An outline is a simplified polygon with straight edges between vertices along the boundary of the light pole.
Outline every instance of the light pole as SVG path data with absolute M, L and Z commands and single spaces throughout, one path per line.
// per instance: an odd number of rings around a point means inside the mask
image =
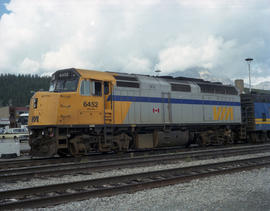
M 156 70 L 154 71 L 158 74 L 156 75 L 159 76 L 159 72 L 160 74 L 161 70 Z
M 244 60 L 248 63 L 249 77 L 249 90 L 251 94 L 251 82 L 250 69 L 250 64 L 253 60 L 253 58 L 247 58 Z

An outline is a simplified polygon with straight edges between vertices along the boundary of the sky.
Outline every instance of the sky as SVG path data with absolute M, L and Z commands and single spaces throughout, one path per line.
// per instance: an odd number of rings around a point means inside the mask
M 234 79 L 240 78 L 248 82 L 248 68 L 245 58 L 250 57 L 254 59 L 251 64 L 251 72 L 253 84 L 270 80 L 270 0 L 140 0 L 136 1 L 122 0 L 6 0 L 0 0 L 0 73 L 31 74 L 48 75 L 59 69 L 72 67 L 86 69 L 155 75 L 155 70 L 161 70 L 163 75 L 195 68 L 207 69 L 214 74 Z
M 10 0 L 0 0 L 0 18 L 4 13 L 8 13 L 10 12 L 6 9 L 5 4 L 10 2 Z

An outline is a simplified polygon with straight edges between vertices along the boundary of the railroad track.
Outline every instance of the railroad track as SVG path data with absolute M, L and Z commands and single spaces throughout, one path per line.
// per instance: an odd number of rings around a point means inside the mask
M 218 147 L 222 149 L 231 147 L 233 146 L 209 146 L 211 147 L 203 148 L 204 149 L 196 147 L 194 148 L 176 147 L 168 147 L 153 149 L 128 152 L 124 152 L 119 154 L 115 153 L 108 153 L 104 154 L 100 153 L 93 153 L 89 155 L 80 157 L 58 157 L 48 158 L 16 159 L 5 161 L 0 161 L 0 170 L 2 169 L 4 170 L 14 168 L 18 168 L 34 166 L 42 166 L 55 164 L 70 163 L 76 163 L 81 162 L 82 159 L 85 163 L 88 159 L 90 161 L 97 160 L 113 158 L 123 158 L 142 156 L 168 153 L 187 152 L 206 150 L 216 149 Z M 252 147 L 257 146 L 255 145 L 244 145 L 247 147 Z M 267 144 L 263 145 L 257 145 L 259 146 L 264 146 L 268 147 L 270 144 Z M 240 147 L 243 147 L 243 144 L 241 144 Z M 233 147 L 237 147 L 239 147 L 234 145 Z
M 236 155 L 250 154 L 266 152 L 270 152 L 270 144 L 266 145 L 249 146 L 241 147 L 225 148 L 221 149 L 207 150 L 191 152 L 187 152 L 170 154 L 157 155 L 136 157 L 132 158 L 122 158 L 92 161 L 88 161 L 80 163 L 65 163 L 52 165 L 10 169 L 0 170 L 0 182 L 14 181 L 23 180 L 28 180 L 36 177 L 40 178 L 41 177 L 63 176 L 69 174 L 78 174 L 83 173 L 89 174 L 96 171 L 101 171 L 115 169 L 135 167 L 158 164 L 164 164 L 173 163 L 180 160 L 186 160 L 205 159 L 222 157 L 226 157 Z
M 92 153 L 89 155 L 78 157 L 63 157 L 41 158 L 21 159 L 17 159 L 5 161 L 0 161 L 0 170 L 3 169 L 20 168 L 24 167 L 37 166 L 56 164 L 68 163 L 72 163 L 80 162 L 82 159 L 85 163 L 85 161 L 90 160 L 88 161 L 110 158 L 117 158 L 130 157 L 139 156 L 147 154 L 154 154 L 169 153 L 185 151 L 190 150 L 196 150 L 193 148 L 189 149 L 182 147 L 168 147 L 164 148 L 139 151 L 137 151 L 127 152 L 118 154 L 116 153 L 108 153 L 104 154 L 100 153 Z
M 70 159 L 68 161 L 68 158 L 63 159 L 61 158 L 42 158 L 38 159 L 17 159 L 5 161 L 1 161 L 0 164 L 0 169 L 5 169 L 16 168 L 41 165 L 46 165 L 58 163 L 72 162 L 74 160 Z
M 43 158 L 39 158 L 15 159 L 4 161 L 0 161 L 0 170 L 5 170 L 13 168 L 17 168 L 37 166 L 42 166 L 55 164 L 72 163 L 77 163 L 83 160 L 84 162 L 89 161 L 105 159 L 114 158 L 124 158 L 141 156 L 161 154 L 169 153 L 188 152 L 192 152 L 196 151 L 216 149 L 218 147 L 221 149 L 224 149 L 233 147 L 237 148 L 239 147 L 243 147 L 243 143 L 239 146 L 212 146 L 203 149 L 197 147 L 193 148 L 177 147 L 166 147 L 162 148 L 136 151 L 121 153 L 120 154 L 114 153 L 109 153 L 105 154 L 99 153 L 93 153 L 89 155 L 85 156 L 77 157 L 61 157 Z M 257 145 L 244 145 L 244 147 L 253 147 Z M 266 144 L 262 145 L 261 144 L 257 146 L 264 146 L 268 147 L 270 144 Z
M 21 189 L 0 192 L 1 197 L 0 204 L 0 209 L 32 208 L 56 205 L 56 204 L 65 203 L 78 200 L 83 200 L 95 197 L 99 197 L 110 196 L 122 193 L 130 193 L 141 190 L 153 188 L 175 184 L 192 180 L 192 179 L 236 172 L 269 166 L 270 166 L 270 155 L 262 157 L 211 164 L 188 167 L 162 170 L 135 174 L 111 177 L 75 182 L 58 184 L 52 185 Z

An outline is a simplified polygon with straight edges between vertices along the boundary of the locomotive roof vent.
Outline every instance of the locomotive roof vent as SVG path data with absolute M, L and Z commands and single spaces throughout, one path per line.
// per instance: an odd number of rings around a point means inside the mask
M 116 80 L 131 81 L 138 81 L 138 79 L 136 77 L 128 76 L 116 75 L 118 76 L 114 76 Z
M 170 79 L 174 79 L 174 77 L 170 76 L 158 76 L 159 78 Z
M 136 76 L 128 75 L 116 75 L 118 76 L 114 76 L 117 81 L 116 80 L 116 84 L 118 87 L 135 88 L 139 88 L 140 86 L 139 82 Z

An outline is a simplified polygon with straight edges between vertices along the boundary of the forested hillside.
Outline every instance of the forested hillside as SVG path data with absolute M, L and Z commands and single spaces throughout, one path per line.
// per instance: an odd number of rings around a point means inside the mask
M 0 107 L 9 105 L 18 106 L 24 106 L 29 105 L 29 102 L 31 97 L 35 91 L 43 90 L 46 91 L 50 88 L 49 87 L 50 77 L 41 77 L 37 75 L 21 75 L 5 74 L 1 74 L 0 77 Z

